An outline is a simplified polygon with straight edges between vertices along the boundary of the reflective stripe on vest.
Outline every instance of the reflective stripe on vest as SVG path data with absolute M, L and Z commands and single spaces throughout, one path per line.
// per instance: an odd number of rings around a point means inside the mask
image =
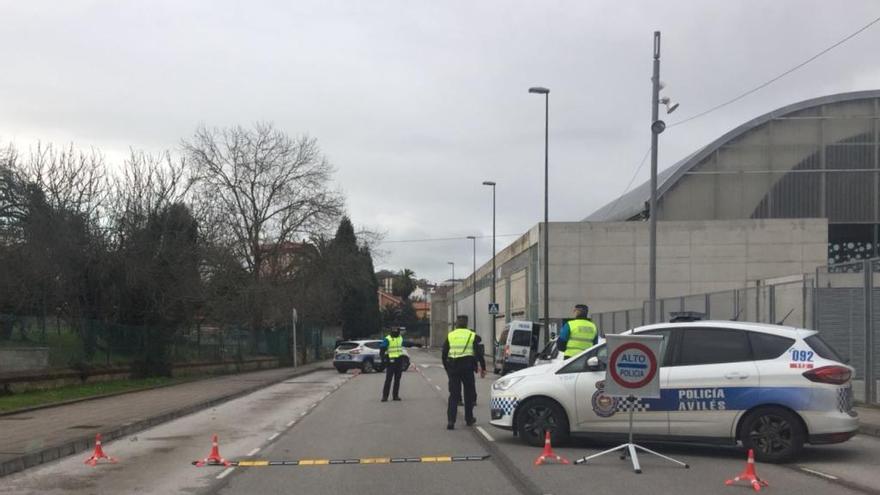
M 389 335 L 385 337 L 388 343 L 387 354 L 390 359 L 396 359 L 402 355 L 402 346 L 403 340 L 402 336 L 394 337 Z
M 451 359 L 455 359 L 468 356 L 474 356 L 474 348 L 473 343 L 476 335 L 472 330 L 465 328 L 458 328 L 449 333 L 447 338 L 449 345 L 449 350 L 448 357 Z
M 595 324 L 589 320 L 581 319 L 576 319 L 568 322 L 569 329 L 570 331 L 566 349 L 563 356 L 569 357 L 573 356 L 589 348 L 594 344 L 598 331 Z

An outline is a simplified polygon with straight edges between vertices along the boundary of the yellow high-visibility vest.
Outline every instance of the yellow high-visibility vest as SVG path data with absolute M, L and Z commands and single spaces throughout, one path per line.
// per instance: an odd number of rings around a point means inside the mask
M 449 351 L 448 356 L 451 359 L 455 359 L 468 356 L 474 356 L 474 342 L 476 335 L 472 330 L 465 328 L 457 328 L 448 334 Z
M 389 335 L 385 337 L 388 343 L 388 347 L 386 351 L 389 359 L 395 359 L 399 357 L 403 354 L 402 350 L 403 336 L 394 337 Z
M 569 331 L 569 337 L 564 355 L 566 357 L 571 357 L 591 347 L 592 347 L 598 333 L 596 325 L 591 321 L 584 319 L 576 319 L 568 321 Z

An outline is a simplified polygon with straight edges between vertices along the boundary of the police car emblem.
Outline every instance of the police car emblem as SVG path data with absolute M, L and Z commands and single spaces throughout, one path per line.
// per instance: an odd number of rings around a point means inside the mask
M 605 418 L 613 416 L 616 412 L 618 399 L 605 395 L 604 390 L 605 381 L 600 381 L 596 383 L 597 389 L 592 396 L 591 401 L 592 408 L 597 416 Z

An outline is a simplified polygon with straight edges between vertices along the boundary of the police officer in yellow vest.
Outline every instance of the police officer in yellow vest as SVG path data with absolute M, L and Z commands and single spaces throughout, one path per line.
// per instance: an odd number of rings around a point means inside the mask
M 391 329 L 390 335 L 385 337 L 380 344 L 380 357 L 386 364 L 386 375 L 384 383 L 381 402 L 387 402 L 392 380 L 394 381 L 393 392 L 392 396 L 394 401 L 401 401 L 399 394 L 400 382 L 403 370 L 401 368 L 400 358 L 403 353 L 403 338 L 400 334 L 400 329 L 396 327 Z
M 461 315 L 456 318 L 455 328 L 448 335 L 442 350 L 442 360 L 448 376 L 449 395 L 447 413 L 447 429 L 452 430 L 456 421 L 457 408 L 462 399 L 462 387 L 464 390 L 464 408 L 466 425 L 471 426 L 476 422 L 473 412 L 476 397 L 475 374 L 479 351 L 476 345 L 476 333 L 468 328 L 468 316 Z M 485 376 L 485 366 L 481 371 L 481 376 Z
M 581 304 L 577 304 L 574 309 L 574 318 L 563 325 L 557 340 L 557 348 L 563 351 L 565 360 L 591 347 L 597 343 L 599 333 L 595 324 L 587 318 L 588 312 L 588 306 Z

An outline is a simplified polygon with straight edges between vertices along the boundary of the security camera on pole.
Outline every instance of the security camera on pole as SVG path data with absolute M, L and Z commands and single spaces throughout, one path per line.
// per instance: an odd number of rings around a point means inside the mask
M 628 454 L 631 459 L 635 473 L 640 474 L 641 470 L 637 455 L 637 449 L 654 455 L 688 469 L 687 464 L 633 443 L 633 414 L 642 398 L 660 398 L 659 362 L 661 345 L 664 337 L 656 335 L 606 335 L 609 356 L 607 365 L 605 383 L 605 395 L 622 399 L 617 407 L 628 409 L 629 415 L 629 433 L 628 442 L 603 452 L 576 460 L 574 464 L 583 464 L 593 459 L 613 452 L 622 451 L 621 459 Z
M 667 115 L 678 109 L 679 103 L 673 103 L 669 97 L 660 98 L 659 94 L 665 85 L 660 81 L 660 42 L 661 36 L 659 31 L 654 32 L 652 87 L 651 158 L 650 199 L 648 211 L 649 217 L 649 306 L 648 323 L 654 323 L 658 321 L 656 311 L 656 288 L 657 258 L 656 254 L 657 240 L 657 224 L 658 216 L 657 208 L 658 142 L 659 136 L 666 128 L 666 123 L 659 119 L 659 104 L 665 105 Z

